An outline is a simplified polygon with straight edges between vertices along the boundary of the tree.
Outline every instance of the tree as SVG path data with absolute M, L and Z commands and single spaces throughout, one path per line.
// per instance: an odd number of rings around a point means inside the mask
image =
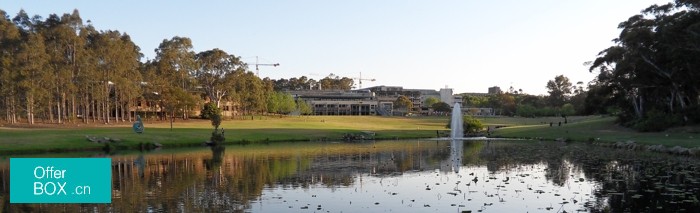
M 394 109 L 402 109 L 408 111 L 409 111 L 413 108 L 413 104 L 411 100 L 407 97 L 403 95 L 400 95 L 394 102 Z
M 471 116 L 464 116 L 463 119 L 463 129 L 465 134 L 473 134 L 478 133 L 482 131 L 484 127 L 482 123 L 478 119 L 474 118 Z
M 568 97 L 572 92 L 571 89 L 572 85 L 568 78 L 562 75 L 557 75 L 554 80 L 549 80 L 546 87 L 548 89 L 549 97 L 549 102 L 550 106 L 555 107 L 559 107 L 563 105 L 567 101 Z
M 511 116 L 515 114 L 516 108 L 515 95 L 508 93 L 499 93 L 497 94 L 493 94 L 486 97 L 485 102 L 481 103 L 479 107 L 488 107 L 492 108 L 498 112 L 498 114 Z
M 28 124 L 35 124 L 36 107 L 46 99 L 48 95 L 47 88 L 42 85 L 50 81 L 49 73 L 45 72 L 46 68 L 48 65 L 48 56 L 46 53 L 42 35 L 32 32 L 24 32 L 23 41 L 19 48 L 17 55 L 17 64 L 18 74 L 16 79 L 19 92 L 23 95 L 25 102 L 25 108 Z
M 268 96 L 267 106 L 269 107 L 267 109 L 269 113 L 288 114 L 297 109 L 296 103 L 290 93 L 283 92 L 274 92 Z
M 270 96 L 274 95 L 273 93 L 272 86 L 269 81 L 264 81 L 259 78 L 252 72 L 245 72 L 241 70 L 238 70 L 228 76 L 231 80 L 229 87 L 230 94 L 228 100 L 240 103 L 245 113 L 251 112 L 264 112 L 268 110 L 268 100 Z
M 280 107 L 280 102 L 279 97 L 276 92 L 273 93 L 267 96 L 267 112 L 270 113 L 276 113 L 279 111 Z
M 446 113 L 451 111 L 451 107 L 447 103 L 443 102 L 437 102 L 439 103 L 435 103 L 431 106 L 435 112 L 441 112 Z
M 158 71 L 158 75 L 160 78 L 167 79 L 167 83 L 162 85 L 164 89 L 171 90 L 171 87 L 176 87 L 183 91 L 190 91 L 194 90 L 194 81 L 192 75 L 196 68 L 195 54 L 193 50 L 192 42 L 189 38 L 176 36 L 169 40 L 165 39 L 162 41 L 158 48 L 155 49 L 156 55 L 155 63 Z M 186 119 L 188 110 L 192 105 L 182 105 L 183 119 Z M 177 102 L 182 102 L 186 100 L 170 100 Z M 185 97 L 183 96 L 174 96 L 177 97 Z
M 282 114 L 288 114 L 295 110 L 297 108 L 294 99 L 291 94 L 287 93 L 278 92 L 277 94 L 279 97 L 280 104 L 279 113 Z
M 601 51 L 595 61 L 590 64 L 590 71 L 596 70 L 600 72 L 597 78 L 597 86 L 596 97 L 608 96 L 610 107 L 615 107 L 620 109 L 619 117 L 622 122 L 632 126 L 636 123 L 648 124 L 643 120 L 655 117 L 660 113 L 670 116 L 678 116 L 683 123 L 700 122 L 700 116 L 697 112 L 700 96 L 700 87 L 697 83 L 700 79 L 700 75 L 696 70 L 700 69 L 700 38 L 700 4 L 695 1 L 678 0 L 673 3 L 662 5 L 653 5 L 623 22 L 618 26 L 621 30 L 620 36 L 614 40 L 615 45 Z M 655 109 L 653 114 L 647 114 L 650 109 Z
M 139 60 L 141 57 L 140 49 L 133 43 L 127 34 L 116 31 L 107 31 L 97 34 L 92 34 L 90 39 L 95 56 L 94 61 L 91 61 L 96 72 L 93 81 L 99 85 L 95 87 L 95 94 L 98 98 L 99 110 L 103 121 L 109 123 L 113 114 L 117 122 L 124 114 L 124 109 L 128 107 L 131 97 L 137 97 L 140 93 L 140 86 L 141 78 L 139 70 Z
M 463 128 L 463 134 L 467 134 L 467 135 L 481 132 L 483 130 L 484 126 L 481 122 L 481 121 L 469 115 L 465 115 L 462 120 Z M 450 118 L 448 121 L 446 128 L 451 128 L 452 119 Z
M 330 75 L 318 81 L 320 82 L 322 90 L 351 90 L 353 85 L 354 85 L 354 80 L 350 78 L 346 77 L 342 77 L 335 75 L 332 72 Z
M 216 106 L 214 103 L 210 102 L 203 105 L 200 115 L 200 117 L 203 119 L 210 119 L 216 114 L 221 114 L 221 109 L 217 107 Z
M 20 31 L 8 17 L 5 11 L 0 10 L 0 94 L 3 98 L 0 101 L 0 107 L 4 109 L 5 113 L 5 119 L 11 123 L 16 123 L 19 115 L 19 92 L 15 80 L 18 73 L 15 66 L 17 66 L 16 61 L 17 47 L 21 42 Z
M 75 119 L 77 108 L 75 105 L 76 93 L 78 88 L 75 83 L 80 61 L 77 57 L 82 57 L 85 41 L 77 33 L 83 26 L 82 21 L 77 10 L 74 10 L 72 14 L 64 14 L 60 17 L 54 13 L 50 15 L 39 29 L 45 39 L 46 49 L 49 59 L 48 69 L 53 77 L 53 81 L 47 82 L 46 86 L 50 92 L 47 108 L 50 121 L 54 122 L 54 115 L 56 116 L 58 123 L 62 123 L 65 119 L 71 120 Z
M 310 104 L 309 104 L 305 101 L 302 99 L 300 98 L 296 100 L 297 108 L 299 111 L 301 115 L 309 115 L 313 114 L 313 110 Z
M 185 106 L 190 106 L 194 105 L 196 101 L 193 96 L 186 91 L 178 87 L 171 87 L 162 93 L 162 105 L 165 111 L 169 113 L 170 119 L 170 126 L 172 131 L 175 114 L 180 111 L 184 111 Z M 214 114 L 222 114 L 218 108 L 215 108 L 205 113 L 210 113 L 207 116 L 211 118 Z M 205 112 L 203 109 L 203 114 Z
M 474 108 L 488 107 L 489 98 L 487 97 L 482 96 L 478 96 L 462 94 L 461 96 L 462 96 L 463 103 L 465 107 L 476 107 Z
M 207 96 L 212 102 L 216 103 L 217 107 L 220 107 L 220 103 L 223 97 L 229 93 L 230 89 L 229 85 L 231 80 L 229 76 L 236 71 L 243 72 L 246 67 L 244 63 L 240 61 L 240 58 L 229 54 L 222 50 L 216 48 L 214 49 L 198 53 L 196 56 L 198 66 L 194 73 L 193 73 L 199 83 L 203 88 Z
M 426 98 L 424 102 L 424 105 L 428 107 L 432 107 L 435 103 L 437 103 L 441 101 L 437 98 L 431 96 L 431 97 Z

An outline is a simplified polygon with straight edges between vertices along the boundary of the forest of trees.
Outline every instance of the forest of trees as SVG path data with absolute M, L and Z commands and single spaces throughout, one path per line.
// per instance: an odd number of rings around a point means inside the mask
M 163 117 L 180 117 L 186 119 L 196 107 L 201 107 L 205 101 L 210 101 L 219 107 L 223 100 L 239 103 L 243 113 L 290 113 L 288 96 L 275 92 L 319 86 L 329 89 L 348 90 L 353 84 L 353 80 L 332 75 L 317 81 L 305 77 L 279 80 L 261 79 L 250 71 L 245 63 L 239 57 L 219 49 L 214 49 L 196 53 L 189 38 L 177 36 L 163 41 L 155 50 L 155 59 L 142 62 L 142 51 L 130 38 L 128 34 L 113 30 L 96 30 L 90 21 L 84 22 L 77 9 L 69 14 L 58 15 L 52 14 L 45 19 L 37 15 L 31 17 L 23 10 L 12 18 L 4 11 L 0 10 L 0 114 L 0 119 L 10 123 L 26 122 L 33 125 L 38 118 L 45 123 L 63 123 L 67 122 L 102 123 L 132 121 L 135 116 L 129 111 L 143 100 L 150 106 L 157 106 Z M 310 114 L 308 105 L 292 103 L 301 114 Z M 279 100 L 285 103 L 268 103 Z
M 614 39 L 615 45 L 601 51 L 598 58 L 589 63 L 591 71 L 599 71 L 590 88 L 586 104 L 593 112 L 604 113 L 612 113 L 618 115 L 622 124 L 644 131 L 658 131 L 673 126 L 700 123 L 700 0 L 677 0 L 665 5 L 654 5 L 618 24 L 621 31 L 619 37 Z

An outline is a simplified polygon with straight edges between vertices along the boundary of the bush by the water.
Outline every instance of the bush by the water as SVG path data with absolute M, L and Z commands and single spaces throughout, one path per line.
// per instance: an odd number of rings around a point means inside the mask
M 472 134 L 481 132 L 483 130 L 484 126 L 481 122 L 481 121 L 471 116 L 467 115 L 463 117 L 463 128 L 464 134 Z M 447 124 L 447 128 L 451 128 L 451 119 L 450 117 Z
M 205 104 L 201 111 L 200 117 L 203 119 L 211 119 L 213 115 L 220 114 L 221 114 L 221 109 L 217 107 L 215 103 L 210 102 L 210 103 Z

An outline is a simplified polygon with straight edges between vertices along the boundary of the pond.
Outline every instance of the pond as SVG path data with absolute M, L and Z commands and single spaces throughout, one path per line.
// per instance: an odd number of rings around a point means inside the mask
M 618 150 L 580 143 L 569 143 L 526 141 L 425 141 L 391 141 L 352 143 L 313 142 L 264 144 L 241 146 L 228 146 L 223 149 L 197 148 L 158 151 L 145 153 L 127 153 L 112 156 L 113 186 L 112 204 L 9 204 L 9 161 L 7 157 L 0 159 L 0 210 L 7 212 L 294 212 L 607 212 L 699 212 L 700 174 L 698 159 L 645 152 Z M 84 153 L 70 153 L 71 157 L 105 157 L 100 154 Z

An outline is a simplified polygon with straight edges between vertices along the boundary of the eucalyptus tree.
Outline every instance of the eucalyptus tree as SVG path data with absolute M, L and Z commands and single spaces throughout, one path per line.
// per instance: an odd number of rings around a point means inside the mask
M 35 116 L 42 113 L 42 109 L 38 107 L 46 103 L 48 95 L 44 84 L 50 80 L 51 76 L 45 71 L 48 63 L 48 56 L 45 49 L 44 39 L 39 30 L 43 23 L 40 16 L 34 16 L 30 18 L 28 14 L 22 9 L 11 21 L 16 28 L 20 37 L 16 37 L 15 31 L 11 30 L 5 39 L 10 43 L 2 45 L 10 49 L 7 49 L 8 55 L 2 58 L 12 61 L 3 65 L 7 71 L 6 80 L 10 80 L 12 86 L 11 92 L 16 92 L 11 95 L 12 110 L 16 113 L 21 108 L 26 114 L 26 119 L 29 124 L 35 124 Z M 6 30 L 9 23 L 6 19 L 4 23 Z
M 35 124 L 35 116 L 37 113 L 37 106 L 44 102 L 48 95 L 48 91 L 43 85 L 51 80 L 48 72 L 45 71 L 48 64 L 48 56 L 45 51 L 44 40 L 41 34 L 32 31 L 22 30 L 22 41 L 19 45 L 15 60 L 16 65 L 14 68 L 17 70 L 18 74 L 14 80 L 17 84 L 19 92 L 24 100 L 25 104 L 24 109 L 26 113 L 28 124 Z M 31 29 L 32 27 L 26 28 Z
M 65 119 L 75 119 L 77 109 L 75 99 L 78 88 L 75 82 L 79 67 L 78 60 L 79 54 L 83 51 L 85 42 L 78 34 L 83 25 L 77 9 L 71 14 L 64 14 L 60 17 L 55 14 L 51 14 L 46 20 L 40 32 L 44 35 L 46 46 L 46 50 L 49 55 L 49 69 L 55 79 L 46 85 L 50 87 L 51 93 L 49 102 L 54 104 L 47 105 L 50 119 L 53 123 L 55 113 L 60 124 Z M 52 112 L 55 108 L 56 112 Z
M 324 90 L 330 90 L 328 89 L 337 90 L 351 90 L 353 85 L 354 85 L 354 80 L 351 78 L 346 77 L 342 77 L 331 74 L 331 75 L 320 80 L 319 81 L 319 82 Z
M 432 108 L 432 106 L 436 103 L 440 102 L 440 99 L 431 96 L 431 97 L 426 98 L 424 101 L 424 105 L 428 107 L 428 108 Z
M 196 68 L 195 52 L 193 51 L 193 47 L 191 39 L 186 37 L 180 37 L 176 36 L 171 39 L 164 39 L 161 43 L 158 48 L 155 49 L 156 55 L 156 61 L 159 77 L 168 80 L 169 82 L 167 86 L 180 88 L 177 91 L 183 92 L 194 91 L 193 79 L 192 75 Z M 187 118 L 188 110 L 193 105 L 182 105 L 183 120 Z M 183 103 L 189 101 L 183 100 L 176 100 L 174 101 Z M 186 97 L 181 95 L 174 95 L 171 97 Z M 163 91 L 175 91 L 177 90 L 167 89 Z
M 98 98 L 103 93 L 99 79 L 97 68 L 98 63 L 97 50 L 99 33 L 88 21 L 88 24 L 80 28 L 78 35 L 83 44 L 77 53 L 75 58 L 76 62 L 75 74 L 73 77 L 73 81 L 78 89 L 77 95 L 77 101 L 81 107 L 78 110 L 82 117 L 84 123 L 94 122 L 102 118 L 100 113 L 98 111 Z
M 560 107 L 567 101 L 569 96 L 572 92 L 572 86 L 573 86 L 568 77 L 561 75 L 557 75 L 553 80 L 549 80 L 546 87 L 548 89 L 549 97 L 549 102 L 550 106 L 555 107 Z
M 216 103 L 217 107 L 220 107 L 220 103 L 226 95 L 227 95 L 231 92 L 230 83 L 233 78 L 231 75 L 235 72 L 244 72 L 246 65 L 239 59 L 241 58 L 229 54 L 222 50 L 214 48 L 216 49 L 201 52 L 196 55 L 197 68 L 193 73 L 193 75 L 196 79 L 199 86 L 201 86 L 210 101 Z
M 297 105 L 294 99 L 290 93 L 286 92 L 276 91 L 266 97 L 268 97 L 267 102 L 267 111 L 271 113 L 284 114 L 288 114 L 292 112 L 297 109 Z
M 125 107 L 128 107 L 131 98 L 135 97 L 140 94 L 140 87 L 141 77 L 139 71 L 139 59 L 141 56 L 140 49 L 131 40 L 127 34 L 109 30 L 95 35 L 93 44 L 97 74 L 95 80 L 99 81 L 100 87 L 97 91 L 98 109 L 101 113 L 102 120 L 109 123 L 113 112 L 116 120 L 119 120 L 120 114 L 124 114 Z
M 300 98 L 299 97 L 296 101 L 297 108 L 302 116 L 303 115 L 312 115 L 313 113 L 313 109 L 311 105 L 304 100 Z
M 618 106 L 622 111 L 623 120 L 644 119 L 647 115 L 647 111 L 653 109 L 671 115 L 678 115 L 686 122 L 693 120 L 700 121 L 700 115 L 697 111 L 700 92 L 700 73 L 696 70 L 700 69 L 700 35 L 700 4 L 696 1 L 678 0 L 673 3 L 662 5 L 653 5 L 618 25 L 621 30 L 620 36 L 613 40 L 616 44 L 600 52 L 599 57 L 591 64 L 590 71 L 596 70 L 600 71 L 597 80 L 600 87 L 604 87 L 597 92 L 606 92 L 614 100 L 619 100 L 614 105 Z
M 410 112 L 411 111 L 413 107 L 413 103 L 412 102 L 407 96 L 401 95 L 393 102 L 394 109 L 402 109 L 406 111 L 406 112 Z
M 17 52 L 17 48 L 21 40 L 19 29 L 15 25 L 9 18 L 5 11 L 0 10 L 0 96 L 3 96 L 0 100 L 0 108 L 4 110 L 6 120 L 11 123 L 16 123 L 18 114 L 19 95 L 16 82 L 14 80 L 17 74 L 15 67 L 15 56 Z
M 269 79 L 266 81 L 262 80 L 253 73 L 251 72 L 240 70 L 238 70 L 228 75 L 231 84 L 229 88 L 230 95 L 227 100 L 237 103 L 239 103 L 242 108 L 244 114 L 253 113 L 259 113 L 267 111 L 269 98 L 274 95 L 271 90 L 272 85 L 270 83 Z
M 451 111 L 451 107 L 446 103 L 441 101 L 433 104 L 431 107 L 434 111 L 438 112 L 447 113 Z
M 134 105 L 133 101 L 142 94 L 140 83 L 143 81 L 139 71 L 140 65 L 140 59 L 142 55 L 138 46 L 133 42 L 128 34 L 122 33 L 117 41 L 117 47 L 114 59 L 116 61 L 115 65 L 114 90 L 113 94 L 115 102 L 115 115 L 118 120 L 125 120 L 125 116 L 130 121 L 132 120 L 132 116 L 128 113 L 130 108 Z

